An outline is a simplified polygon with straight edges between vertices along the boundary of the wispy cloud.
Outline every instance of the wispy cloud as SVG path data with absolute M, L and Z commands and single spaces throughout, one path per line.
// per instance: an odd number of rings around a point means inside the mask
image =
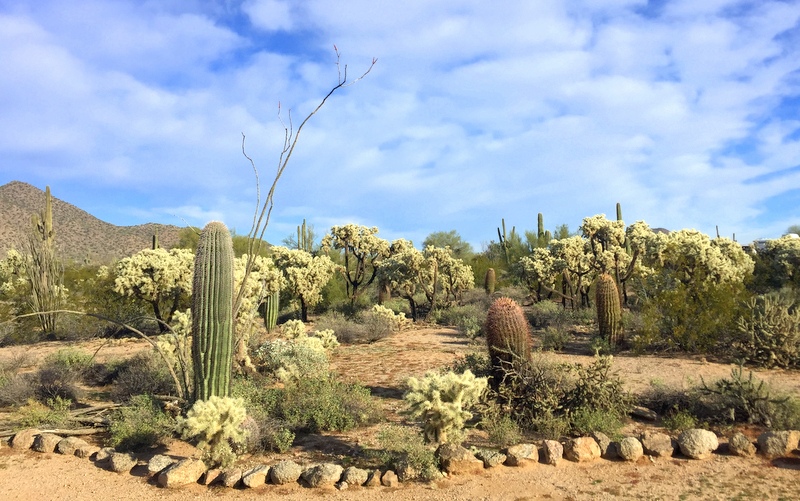
M 340 49 L 350 78 L 366 69 L 373 56 L 380 61 L 364 81 L 343 90 L 308 124 L 276 193 L 270 240 L 281 241 L 305 217 L 321 234 L 330 226 L 352 221 L 381 227 L 382 236 L 420 241 L 430 232 L 455 229 L 475 245 L 492 238 L 501 217 L 521 229 L 535 228 L 536 212 L 543 212 L 549 229 L 566 222 L 574 230 L 584 216 L 611 212 L 620 201 L 626 218 L 669 228 L 695 227 L 710 234 L 716 225 L 742 240 L 778 235 L 800 218 L 792 193 L 800 189 L 800 1 L 583 0 L 504 3 L 502 8 L 482 2 L 416 0 L 402 3 L 349 0 L 341 2 L 261 0 L 201 2 L 59 2 L 42 0 L 0 6 L 0 107 L 0 183 L 16 179 L 52 187 L 54 194 L 116 224 L 173 221 L 171 214 L 197 225 L 220 218 L 241 232 L 249 229 L 256 198 L 253 172 L 241 152 L 242 132 L 247 135 L 247 153 L 256 160 L 264 191 L 274 172 L 290 114 L 294 128 L 338 79 L 333 43 Z

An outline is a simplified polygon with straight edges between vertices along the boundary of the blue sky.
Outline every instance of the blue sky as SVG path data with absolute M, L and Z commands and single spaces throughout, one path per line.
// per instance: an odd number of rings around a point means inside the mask
M 689 228 L 736 237 L 740 241 L 778 237 L 800 217 L 800 0 L 775 1 L 683 0 L 466 1 L 284 0 L 0 1 L 0 185 L 16 179 L 42 188 L 112 224 L 126 225 L 154 222 L 181 225 L 221 220 L 241 234 L 249 230 L 256 202 L 255 177 L 240 148 L 243 132 L 266 191 L 275 170 L 283 138 L 277 103 L 299 123 L 337 81 L 335 43 L 351 77 L 367 69 L 373 57 L 379 62 L 365 79 L 337 93 L 306 127 L 278 189 L 267 239 L 279 243 L 305 218 L 320 235 L 336 224 L 355 223 L 378 227 L 384 239 L 409 238 L 419 245 L 430 232 L 456 230 L 477 249 L 495 237 L 501 218 L 519 230 L 536 229 L 536 214 L 542 212 L 548 230 L 565 223 L 574 231 L 584 217 L 604 213 L 612 217 L 619 201 L 627 223 L 645 219 L 652 227 Z

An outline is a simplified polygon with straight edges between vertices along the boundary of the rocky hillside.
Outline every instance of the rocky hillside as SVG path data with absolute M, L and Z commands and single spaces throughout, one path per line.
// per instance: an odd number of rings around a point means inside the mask
M 117 226 L 107 223 L 76 207 L 53 196 L 53 220 L 57 243 L 60 254 L 65 261 L 104 263 L 127 256 L 151 246 L 153 235 L 158 232 L 160 245 L 165 248 L 169 248 L 177 244 L 181 228 L 176 226 L 151 223 L 134 226 Z M 17 181 L 13 181 L 0 187 L 0 257 L 4 257 L 7 250 L 11 248 L 21 249 L 28 237 L 31 226 L 31 216 L 44 208 L 45 192 L 31 185 Z

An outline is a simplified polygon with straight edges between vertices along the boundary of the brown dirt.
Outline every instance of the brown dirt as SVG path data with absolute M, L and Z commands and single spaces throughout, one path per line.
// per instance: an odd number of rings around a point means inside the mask
M 642 458 L 635 464 L 602 460 L 587 464 L 564 462 L 555 467 L 538 464 L 521 468 L 497 467 L 477 476 L 455 477 L 431 484 L 407 483 L 396 489 L 307 490 L 299 486 L 279 487 L 268 485 L 252 490 L 209 488 L 197 485 L 173 491 L 156 487 L 136 468 L 132 474 L 116 474 L 101 468 L 88 460 L 54 454 L 12 451 L 7 447 L 0 448 L 0 500 L 53 499 L 87 499 L 99 496 L 122 500 L 159 499 L 284 499 L 295 500 L 322 497 L 346 500 L 468 500 L 603 499 L 616 498 L 639 499 L 800 499 L 800 453 L 796 450 L 794 456 L 770 461 L 761 457 L 741 458 L 727 455 L 723 437 L 720 452 L 711 459 L 700 461 L 677 457 L 653 460 Z M 333 361 L 334 368 L 347 380 L 357 381 L 369 387 L 393 420 L 400 420 L 394 413 L 401 405 L 403 380 L 447 365 L 460 356 L 483 347 L 473 345 L 449 328 L 408 330 L 372 344 L 340 347 Z M 733 365 L 710 362 L 698 357 L 616 356 L 613 362 L 631 392 L 640 392 L 656 382 L 675 387 L 684 388 L 729 375 Z M 375 427 L 343 435 L 330 434 L 301 441 L 288 456 L 303 463 L 318 460 L 326 455 L 340 457 L 359 444 L 370 443 Z M 0 348 L 0 360 L 21 359 L 31 368 L 47 354 L 64 347 L 65 343 L 42 343 L 27 348 Z M 756 376 L 785 391 L 800 395 L 800 372 L 762 369 Z M 98 360 L 121 358 L 148 346 L 142 340 L 108 342 L 97 353 Z M 176 440 L 165 452 L 175 457 L 187 457 L 197 453 L 192 447 Z M 593 359 L 589 356 L 573 353 L 550 355 L 559 360 L 587 363 Z M 631 421 L 625 432 L 635 433 L 652 424 Z M 277 456 L 244 458 L 245 463 L 277 461 Z M 81 348 L 93 351 L 100 347 L 101 341 L 79 343 Z

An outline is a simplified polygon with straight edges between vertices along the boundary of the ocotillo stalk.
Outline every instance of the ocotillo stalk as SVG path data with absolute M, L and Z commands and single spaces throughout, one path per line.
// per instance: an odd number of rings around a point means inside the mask
M 233 336 L 233 269 L 234 257 L 231 236 L 226 226 L 220 222 L 209 222 L 201 233 L 195 259 L 192 305 L 192 333 L 193 337 L 192 352 L 194 367 L 194 400 L 206 400 L 212 396 L 226 397 L 229 393 L 232 364 Z

